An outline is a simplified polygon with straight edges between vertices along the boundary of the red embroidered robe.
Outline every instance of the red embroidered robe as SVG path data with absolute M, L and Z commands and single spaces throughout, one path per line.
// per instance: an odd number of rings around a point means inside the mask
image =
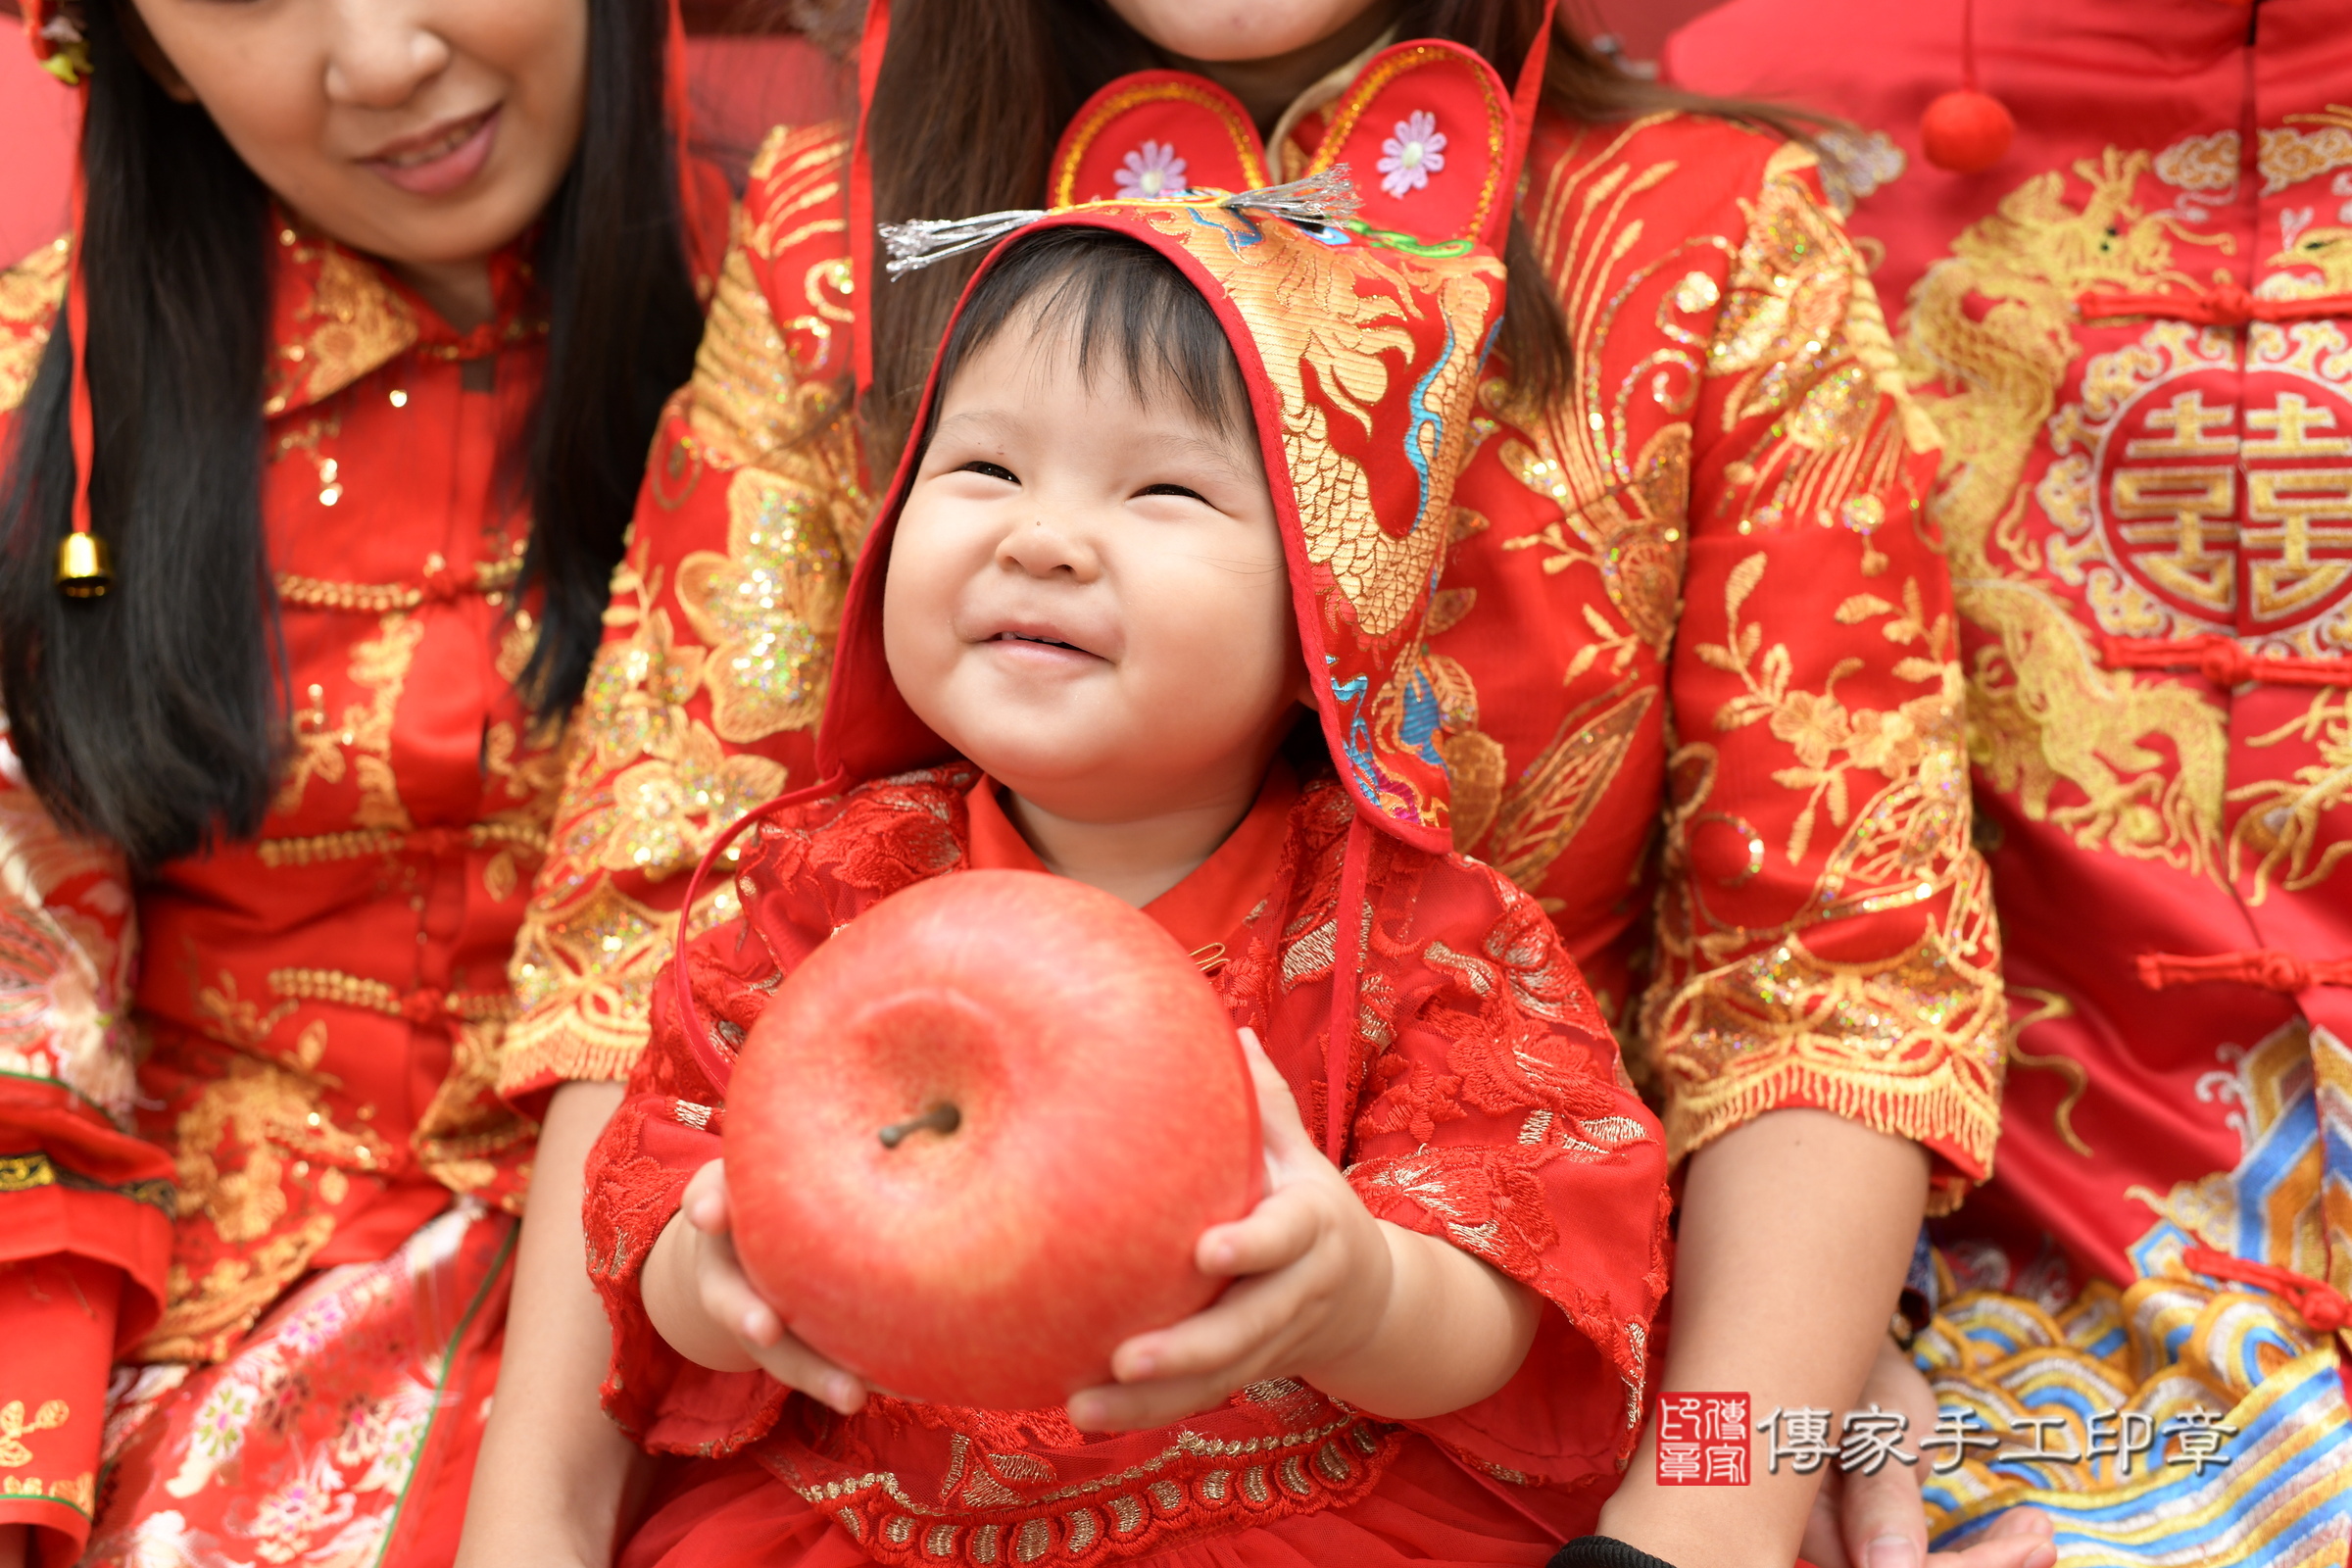
M 1920 108 L 1959 82 L 1958 14 L 1840 0 L 1737 0 L 1674 40 L 1668 70 L 1691 87 L 1808 100 L 1858 124 L 1833 160 L 1897 324 L 1903 370 L 1947 440 L 1934 507 L 1957 579 L 1979 826 L 2005 933 L 2014 1073 L 1991 1185 L 1937 1231 L 1955 1300 L 1925 1348 L 1946 1402 L 1977 1410 L 1997 1435 L 2031 1412 L 2073 1411 L 2049 1446 L 2090 1452 L 2089 1414 L 2106 1408 L 2238 1427 L 2220 1469 L 2159 1464 L 1970 1464 L 1940 1491 L 1946 1520 L 1978 1519 L 2021 1496 L 2059 1512 L 2102 1560 L 2284 1561 L 2352 1526 L 2352 1450 L 2333 1337 L 2288 1298 L 2182 1259 L 2192 1245 L 2352 1289 L 2352 5 L 2344 1 L 1980 0 L 1975 16 L 1982 80 L 2018 118 L 2014 146 L 1986 172 L 1954 175 L 1921 157 Z
M 111 848 L 61 837 L 9 760 L 0 791 L 0 862 L 15 867 L 0 903 L 9 1001 L 0 1052 L 0 1521 L 35 1524 L 48 1561 L 86 1560 L 286 1561 L 328 1550 L 441 1557 L 453 1545 L 503 1323 L 506 1248 L 528 1170 L 532 1127 L 492 1093 L 498 1038 L 514 1008 L 505 972 L 561 779 L 556 753 L 511 686 L 535 638 L 530 609 L 513 602 L 529 521 L 495 475 L 499 440 L 528 416 L 544 368 L 538 291 L 514 252 L 494 259 L 495 318 L 461 335 L 369 261 L 288 225 L 279 241 L 261 508 L 294 694 L 292 752 L 260 835 L 130 878 Z M 0 411 L 15 410 L 30 382 L 64 288 L 64 242 L 0 278 Z
M 1921 508 L 1934 465 L 1931 433 L 1899 390 L 1878 306 L 1803 150 L 1708 119 L 1667 115 L 1617 127 L 1540 120 L 1520 206 L 1567 317 L 1577 372 L 1566 396 L 1528 408 L 1499 356 L 1487 362 L 1455 499 L 1453 551 L 1431 612 L 1419 705 L 1452 774 L 1454 842 L 1538 897 L 1663 1098 L 1677 1154 L 1778 1105 L 1822 1105 L 1922 1142 L 1937 1154 L 1936 1201 L 1946 1205 L 1987 1168 L 2002 1070 L 1995 944 L 1980 864 L 1970 845 L 1947 578 Z M 527 1103 L 561 1079 L 622 1077 L 644 1047 L 650 980 L 666 956 L 687 869 L 745 807 L 808 783 L 847 578 L 872 507 L 847 404 L 852 292 L 843 130 L 828 125 L 776 131 L 759 157 L 696 371 L 659 436 L 514 975 L 523 1012 L 504 1038 L 501 1088 Z M 1281 150 L 1290 173 L 1321 143 L 1319 111 Z

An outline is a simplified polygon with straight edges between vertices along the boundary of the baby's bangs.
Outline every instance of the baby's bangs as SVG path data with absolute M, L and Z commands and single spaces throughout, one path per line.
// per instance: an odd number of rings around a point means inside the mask
M 1115 365 L 1137 399 L 1149 403 L 1172 390 L 1198 417 L 1222 433 L 1246 441 L 1252 435 L 1239 367 L 1221 324 L 1210 305 L 1171 262 L 1134 238 L 1101 229 L 1062 226 L 1019 239 L 980 282 L 956 321 L 943 350 L 939 384 L 944 390 L 964 362 L 981 351 L 1017 318 L 1033 312 L 1041 343 L 1050 336 L 1073 343 L 1081 377 L 1089 382 L 1105 365 Z

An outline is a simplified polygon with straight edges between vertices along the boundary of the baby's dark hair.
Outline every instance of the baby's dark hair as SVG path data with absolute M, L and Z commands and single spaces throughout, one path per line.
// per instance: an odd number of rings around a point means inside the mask
M 1031 311 L 1049 331 L 1073 338 L 1080 376 L 1090 382 L 1106 362 L 1115 363 L 1139 401 L 1174 394 L 1199 417 L 1223 433 L 1248 439 L 1251 427 L 1248 401 L 1235 354 L 1211 306 L 1169 260 L 1132 237 L 1098 228 L 1055 227 L 1020 238 L 983 277 L 956 320 L 941 354 L 938 383 L 943 392 L 965 362 L 985 349 L 1015 318 Z

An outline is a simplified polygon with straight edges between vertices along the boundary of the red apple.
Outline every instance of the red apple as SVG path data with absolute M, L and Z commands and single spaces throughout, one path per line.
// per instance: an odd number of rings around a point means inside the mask
M 1208 1304 L 1224 1283 L 1196 1269 L 1193 1252 L 1203 1229 L 1247 1214 L 1260 1193 L 1262 1157 L 1253 1088 L 1230 1017 L 1183 949 L 1151 918 L 1099 889 L 1031 871 L 969 871 L 925 882 L 890 898 L 833 936 L 782 986 L 746 1040 L 729 1091 L 723 1147 L 739 1254 L 749 1277 L 805 1344 L 881 1388 L 933 1402 L 1005 1409 L 1042 1408 L 1110 1377 L 1109 1354 L 1127 1336 L 1169 1325 Z

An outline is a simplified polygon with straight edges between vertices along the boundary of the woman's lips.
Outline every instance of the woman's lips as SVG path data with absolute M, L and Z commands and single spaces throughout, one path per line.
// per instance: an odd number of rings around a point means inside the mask
M 441 196 L 464 185 L 481 170 L 493 147 L 500 112 L 496 106 L 478 115 L 460 120 L 399 143 L 373 157 L 362 161 L 365 166 L 399 188 L 420 196 Z

